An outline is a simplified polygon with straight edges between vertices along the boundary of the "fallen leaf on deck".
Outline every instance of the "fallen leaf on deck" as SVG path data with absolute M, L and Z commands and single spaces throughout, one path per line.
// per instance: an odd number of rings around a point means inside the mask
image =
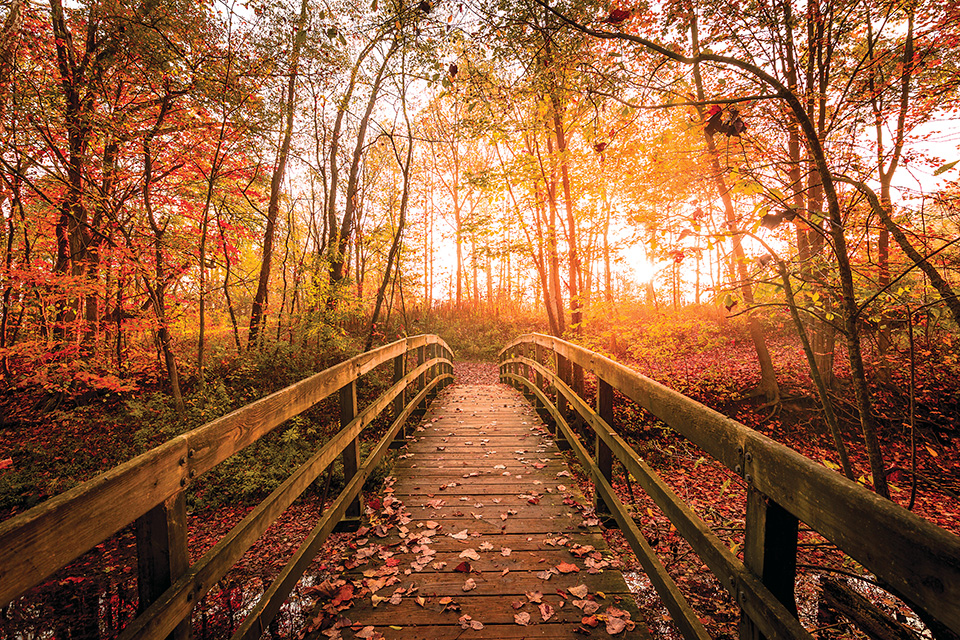
M 525 594 L 529 601 L 533 603 L 541 603 L 543 595 L 541 591 L 533 591 L 527 592 Z
M 515 623 L 518 625 L 524 626 L 528 626 L 530 622 L 530 614 L 526 612 L 521 612 L 514 615 Z
M 573 595 L 579 599 L 585 599 L 588 593 L 588 589 L 587 585 L 581 584 L 567 589 Z
M 526 604 L 522 601 L 517 600 L 513 602 L 511 606 L 515 610 L 517 610 L 521 608 Z
M 630 619 L 630 613 L 624 610 L 611 606 L 606 609 L 606 629 L 609 635 L 616 635 L 626 630 L 633 631 L 637 624 Z
M 470 628 L 476 630 L 482 630 L 484 627 L 482 623 L 476 620 L 474 620 L 468 615 L 463 615 L 457 620 L 463 630 Z
M 468 578 L 462 586 L 462 590 L 465 592 L 470 591 L 476 589 L 477 585 L 474 579 Z
M 573 605 L 582 610 L 585 615 L 592 615 L 598 611 L 600 607 L 599 603 L 589 600 L 582 599 L 580 600 L 574 600 Z
M 459 564 L 453 571 L 464 573 L 470 573 L 471 569 L 471 565 L 465 561 Z
M 480 560 L 480 557 L 476 550 L 471 548 L 463 551 L 459 554 L 459 558 L 465 558 L 476 561 Z
M 594 628 L 598 626 L 600 621 L 595 615 L 593 615 L 582 618 L 581 623 L 590 627 Z
M 561 573 L 567 574 L 581 571 L 578 566 L 565 562 L 561 562 L 560 564 L 556 565 L 556 569 Z
M 542 618 L 545 623 L 553 616 L 555 612 L 553 608 L 547 603 L 541 603 L 539 606 L 540 613 Z
M 447 534 L 452 538 L 460 540 L 466 540 L 469 536 L 468 531 L 469 530 L 465 529 L 455 534 Z
M 482 551 L 490 551 L 494 549 L 494 545 L 488 542 L 484 542 L 478 547 Z
M 505 557 L 510 556 L 512 552 L 513 551 L 509 548 L 503 547 L 501 549 L 501 555 Z

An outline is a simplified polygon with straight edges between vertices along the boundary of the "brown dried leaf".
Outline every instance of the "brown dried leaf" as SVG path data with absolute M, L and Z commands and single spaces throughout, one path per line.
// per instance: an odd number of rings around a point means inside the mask
M 528 626 L 531 618 L 529 613 L 525 612 L 521 612 L 514 615 L 514 619 L 516 624 L 522 626 Z
M 540 613 L 543 620 L 545 622 L 552 618 L 555 612 L 552 606 L 547 603 L 541 603 L 539 606 Z
M 599 603 L 595 602 L 596 601 L 581 599 L 583 600 L 574 600 L 573 605 L 582 610 L 585 615 L 593 615 L 598 611 L 600 607 Z
M 588 593 L 588 589 L 587 585 L 581 584 L 574 587 L 567 588 L 572 595 L 581 600 L 586 598 Z

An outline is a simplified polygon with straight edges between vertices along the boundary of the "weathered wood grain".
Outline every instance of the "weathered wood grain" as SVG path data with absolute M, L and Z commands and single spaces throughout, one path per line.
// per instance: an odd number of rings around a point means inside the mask
M 396 480 L 390 495 L 402 501 L 409 518 L 406 531 L 435 531 L 426 545 L 432 552 L 429 563 L 401 576 L 401 582 L 378 593 L 389 598 L 395 588 L 417 586 L 416 593 L 402 596 L 400 604 L 374 603 L 369 594 L 343 613 L 358 626 L 372 625 L 387 637 L 424 638 L 484 637 L 575 638 L 584 613 L 557 592 L 583 584 L 604 610 L 611 605 L 629 612 L 637 627 L 619 638 L 649 638 L 623 576 L 608 567 L 591 574 L 585 560 L 570 552 L 575 545 L 594 547 L 592 563 L 610 556 L 598 526 L 585 526 L 583 510 L 592 508 L 576 488 L 565 465 L 556 460 L 557 446 L 532 409 L 515 391 L 502 386 L 456 386 L 448 388 L 427 414 L 404 454 L 411 454 L 392 469 Z M 405 546 L 395 529 L 383 538 L 369 537 L 364 543 L 390 549 L 390 561 L 404 569 L 413 565 L 419 556 Z M 527 601 L 526 592 L 542 591 L 543 601 L 554 607 L 554 615 L 544 623 L 538 605 Z M 345 576 L 360 582 L 365 572 L 385 565 L 381 558 L 374 556 Z M 497 458 L 486 458 L 479 439 L 495 436 L 503 439 Z M 464 613 L 485 624 L 484 630 L 461 630 L 458 620 Z M 479 559 L 469 559 L 471 574 L 454 571 L 469 550 L 477 552 Z M 530 613 L 530 627 L 517 625 L 513 616 L 519 612 Z M 445 610 L 439 599 L 449 595 L 458 605 L 459 611 Z M 457 447 L 457 453 L 452 462 L 436 446 Z M 565 574 L 548 571 L 558 566 L 578 571 Z M 477 587 L 464 592 L 465 580 L 472 579 Z M 440 468 L 440 464 L 455 463 L 454 469 Z M 517 610 L 511 605 L 521 600 L 524 604 Z M 344 628 L 343 637 L 351 637 L 352 631 Z
M 450 348 L 436 335 L 424 335 L 400 340 L 341 363 L 176 438 L 0 524 L 0 606 L 4 606 L 14 598 L 180 491 L 193 478 L 197 477 L 292 417 L 312 406 L 351 381 L 380 365 L 413 349 L 418 350 L 429 344 L 439 345 L 447 354 Z M 435 364 L 447 364 L 440 357 Z
M 653 414 L 741 476 L 750 484 L 836 545 L 888 584 L 894 591 L 920 607 L 954 631 L 960 633 L 960 538 L 942 529 L 790 449 L 701 404 L 611 360 L 576 345 L 548 336 L 533 334 L 520 337 L 502 350 L 502 373 L 519 364 L 519 358 L 506 359 L 519 343 L 539 344 L 554 351 L 559 359 L 583 367 Z M 543 369 L 548 378 L 555 381 L 564 405 L 570 401 L 570 388 L 562 384 L 554 372 Z

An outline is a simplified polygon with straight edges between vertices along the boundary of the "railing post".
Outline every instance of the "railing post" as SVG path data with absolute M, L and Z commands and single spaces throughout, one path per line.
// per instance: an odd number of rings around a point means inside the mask
M 569 383 L 569 373 L 570 365 L 569 361 L 558 353 L 554 351 L 556 359 L 556 366 L 557 376 L 563 383 Z M 559 415 L 566 420 L 568 412 L 568 403 L 565 397 L 558 388 L 556 392 L 556 405 Z M 555 436 L 557 445 L 560 450 L 569 450 L 570 446 L 558 427 Z
M 340 389 L 340 421 L 341 429 L 350 423 L 357 415 L 357 400 L 356 381 L 354 380 Z M 360 465 L 360 455 L 358 438 L 354 438 L 345 448 L 342 455 L 344 481 L 345 485 L 356 475 Z M 359 524 L 361 509 L 359 495 L 347 508 L 344 517 L 344 527 L 349 528 L 355 523 Z
M 419 368 L 425 361 L 426 349 L 424 345 L 417 348 L 417 364 Z M 422 391 L 426 385 L 426 373 L 422 372 L 419 376 L 417 390 Z M 418 409 L 425 411 L 427 404 L 427 400 L 425 397 L 418 406 Z
M 187 546 L 186 491 L 180 491 L 136 520 L 136 539 L 138 558 L 138 591 L 139 597 L 138 612 L 143 612 L 167 590 L 173 582 L 189 569 L 189 555 Z M 190 635 L 191 622 L 189 616 L 176 627 L 169 639 L 186 640 Z
M 614 398 L 613 387 L 606 381 L 597 377 L 597 394 L 596 401 L 598 414 L 612 430 L 614 422 Z M 613 458 L 611 450 L 603 440 L 597 434 L 596 439 L 596 459 L 597 465 L 602 475 L 612 486 L 613 482 L 612 467 Z M 605 503 L 598 492 L 595 496 L 595 511 L 604 522 L 605 526 L 609 527 L 612 520 L 610 506 Z
M 432 360 L 436 358 L 438 353 L 438 345 L 435 343 L 431 343 L 428 347 L 428 360 Z M 438 364 L 433 364 L 429 369 L 429 380 L 431 383 L 438 374 Z M 430 392 L 429 396 L 431 400 L 437 395 L 437 388 L 433 386 L 433 390 Z
M 746 473 L 747 486 L 746 525 L 744 547 L 744 563 L 751 572 L 755 574 L 792 615 L 797 616 L 797 608 L 794 589 L 795 584 L 798 534 L 798 519 L 758 490 L 752 485 L 750 474 Z M 764 640 L 763 636 L 750 618 L 741 609 L 740 640 Z M 737 595 L 742 606 L 744 595 L 742 591 Z M 747 461 L 751 460 L 748 452 Z
M 531 366 L 525 363 L 521 365 L 521 375 L 525 380 L 530 381 L 532 374 Z M 530 403 L 535 396 L 526 384 L 521 384 L 521 389 L 524 396 Z M 530 357 L 530 350 L 529 345 L 525 344 L 520 345 L 520 357 Z
M 547 414 L 543 403 L 537 395 L 534 400 L 535 404 L 535 409 L 543 421 L 547 422 Z M 538 364 L 542 366 L 544 361 L 544 349 L 538 342 L 535 346 L 534 359 Z M 544 379 L 543 375 L 539 370 L 535 370 L 535 386 L 541 393 L 544 392 Z
M 393 383 L 395 384 L 401 381 L 405 377 L 406 361 L 406 350 L 403 354 L 395 357 L 393 360 L 394 369 L 393 374 Z M 396 397 L 393 401 L 393 416 L 395 420 L 401 415 L 406 403 L 406 389 L 403 389 Z M 405 443 L 407 432 L 407 426 L 406 422 L 398 430 L 391 448 L 401 448 Z

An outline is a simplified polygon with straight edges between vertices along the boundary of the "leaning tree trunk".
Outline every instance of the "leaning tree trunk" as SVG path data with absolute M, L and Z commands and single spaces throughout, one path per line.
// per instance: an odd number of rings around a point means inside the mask
M 740 293 L 748 310 L 747 315 L 748 329 L 756 350 L 761 372 L 761 379 L 758 391 L 763 394 L 767 402 L 774 403 L 779 402 L 780 394 L 776 374 L 760 323 L 751 310 L 755 303 L 752 287 L 748 277 L 746 260 L 740 236 L 736 231 L 737 225 L 733 203 L 723 177 L 715 142 L 711 132 L 705 129 L 704 133 L 714 185 L 723 202 L 726 222 L 732 232 L 733 258 L 736 270 L 735 277 L 739 282 Z M 699 63 L 693 63 L 693 73 L 699 103 L 704 103 L 705 97 Z M 694 53 L 699 54 L 699 42 L 696 15 L 691 16 L 691 36 Z M 704 107 L 697 105 L 702 120 Z

